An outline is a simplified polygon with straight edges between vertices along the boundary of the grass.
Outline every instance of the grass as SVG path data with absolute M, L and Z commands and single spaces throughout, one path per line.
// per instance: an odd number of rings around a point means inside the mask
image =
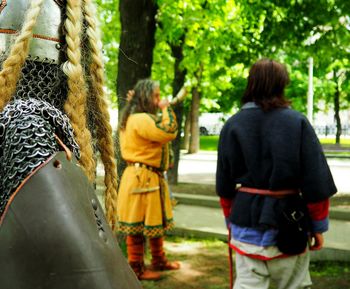
M 335 145 L 335 139 L 333 138 L 320 138 L 320 139 L 321 144 L 328 145 L 326 144 Z M 350 139 L 341 139 L 340 141 L 340 145 L 346 147 L 350 147 Z
M 215 185 L 209 184 L 204 184 L 186 183 L 179 183 L 176 185 L 171 184 L 171 190 L 175 193 L 176 193 L 189 194 L 187 193 L 198 195 L 203 195 L 216 196 L 216 194 Z
M 311 275 L 317 277 L 324 277 L 324 276 L 329 277 L 342 276 L 342 274 L 345 278 L 347 275 L 349 279 L 350 277 L 350 263 L 345 262 L 327 261 L 318 261 L 316 262 L 311 262 L 310 267 Z
M 218 140 L 219 140 L 219 136 L 215 135 L 216 136 L 200 136 L 200 149 L 202 150 L 211 151 L 215 151 L 217 150 Z
M 173 289 L 181 288 L 182 289 L 220 289 L 225 288 L 228 283 L 227 253 L 227 249 L 226 244 L 219 240 L 212 238 L 178 237 L 180 236 L 167 236 L 165 240 L 165 248 L 168 259 L 180 261 L 182 267 L 177 271 L 164 272 L 164 278 L 156 282 L 142 282 L 143 289 L 156 289 L 160 288 Z M 146 263 L 150 262 L 148 254 Z
M 346 157 L 350 157 L 350 139 L 341 139 L 340 144 L 341 145 L 336 145 L 335 142 L 334 138 L 320 138 L 320 141 L 324 148 L 324 150 L 326 154 L 326 156 L 333 157 L 340 157 L 338 158 Z M 215 135 L 211 136 L 200 136 L 200 150 L 209 151 L 216 151 L 218 143 L 219 137 L 218 135 Z
M 166 236 L 165 248 L 167 253 L 167 257 L 171 260 L 178 260 L 181 264 L 181 270 L 165 272 L 164 278 L 157 282 L 143 281 L 142 284 L 144 289 L 159 289 L 163 288 L 170 289 L 217 289 L 228 288 L 229 280 L 229 273 L 227 257 L 227 244 L 217 239 L 170 236 Z M 313 288 L 322 289 L 331 289 L 350 288 L 350 262 L 337 262 L 329 261 L 323 262 L 319 261 L 317 262 L 311 262 L 310 267 L 311 276 L 314 284 Z
M 338 151 L 329 151 L 325 150 L 325 156 L 328 158 L 350 158 L 350 152 Z

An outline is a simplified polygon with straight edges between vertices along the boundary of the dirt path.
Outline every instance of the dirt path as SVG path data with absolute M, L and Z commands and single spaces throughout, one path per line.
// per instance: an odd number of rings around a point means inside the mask
M 228 258 L 225 249 L 225 244 L 219 241 L 207 242 L 192 241 L 180 242 L 174 241 L 166 242 L 166 250 L 168 253 L 169 259 L 181 261 L 181 270 L 164 273 L 164 278 L 157 282 L 143 282 L 144 288 L 147 289 L 157 289 L 155 288 L 172 289 L 178 288 L 185 289 L 215 289 L 228 288 L 229 280 L 228 265 Z
M 226 245 L 220 241 L 210 241 L 186 240 L 179 238 L 171 238 L 171 240 L 166 242 L 166 248 L 170 260 L 177 260 L 181 262 L 181 270 L 163 273 L 163 279 L 157 282 L 143 281 L 144 289 L 229 289 L 229 280 L 228 255 Z M 312 277 L 314 284 L 313 289 L 345 289 L 350 288 L 350 264 L 329 263 L 325 264 L 312 264 Z

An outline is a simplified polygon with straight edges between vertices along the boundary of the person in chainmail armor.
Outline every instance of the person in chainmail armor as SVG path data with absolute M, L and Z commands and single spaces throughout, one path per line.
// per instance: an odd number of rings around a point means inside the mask
M 125 260 L 112 233 L 115 228 L 117 176 L 109 116 L 103 90 L 103 67 L 99 37 L 92 0 L 0 0 L 0 177 L 0 288 L 5 289 L 71 289 L 97 289 L 142 288 Z M 93 189 L 96 172 L 96 155 L 100 156 L 105 168 L 105 183 L 106 189 L 104 194 L 106 218 Z

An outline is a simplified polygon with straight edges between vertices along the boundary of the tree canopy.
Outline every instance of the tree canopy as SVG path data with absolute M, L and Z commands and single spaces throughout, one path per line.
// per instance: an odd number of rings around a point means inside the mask
M 319 101 L 325 102 L 327 107 L 334 107 L 334 97 L 339 92 L 339 109 L 348 109 L 349 102 L 350 5 L 344 0 L 236 0 L 157 0 L 155 47 L 153 51 L 152 77 L 160 80 L 164 95 L 173 95 L 174 65 L 176 61 L 173 51 L 174 47 L 181 47 L 183 56 L 179 65 L 182 70 L 186 71 L 185 80 L 186 86 L 190 88 L 197 87 L 201 94 L 201 111 L 218 112 L 218 111 L 229 112 L 233 107 L 237 107 L 246 83 L 247 72 L 252 63 L 263 57 L 276 59 L 286 64 L 290 73 L 291 83 L 287 91 L 287 97 L 293 100 L 293 107 L 303 112 L 306 108 L 307 82 L 308 76 L 307 59 L 313 56 L 314 64 L 315 110 L 317 110 Z M 107 62 L 106 69 L 108 90 L 112 92 L 112 98 L 115 102 L 115 84 L 120 31 L 118 0 L 97 0 L 103 33 L 104 53 Z

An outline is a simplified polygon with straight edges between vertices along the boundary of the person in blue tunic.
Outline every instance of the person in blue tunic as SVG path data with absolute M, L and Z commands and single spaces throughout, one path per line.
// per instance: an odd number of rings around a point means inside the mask
M 236 251 L 236 280 L 233 289 L 253 288 L 258 289 L 267 289 L 273 281 L 279 289 L 311 288 L 311 281 L 309 271 L 309 250 L 320 250 L 323 245 L 323 234 L 328 228 L 329 199 L 337 190 L 318 139 L 309 121 L 300 113 L 290 108 L 290 102 L 284 97 L 284 91 L 289 82 L 288 73 L 284 65 L 270 59 L 263 59 L 256 62 L 250 69 L 247 86 L 242 99 L 242 106 L 238 113 L 229 118 L 221 131 L 218 148 L 218 156 L 216 180 L 216 187 L 231 235 L 230 246 Z

